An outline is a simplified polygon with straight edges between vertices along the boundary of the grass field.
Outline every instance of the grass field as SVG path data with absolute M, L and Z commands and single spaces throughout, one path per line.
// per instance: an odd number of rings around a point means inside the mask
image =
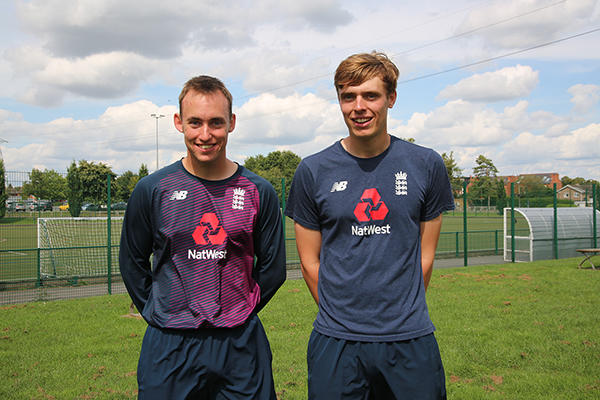
M 600 314 L 597 309 L 600 302 L 600 271 L 576 268 L 579 258 L 531 263 L 435 270 L 427 297 L 445 367 L 449 399 L 533 400 L 550 399 L 600 399 Z M 130 300 L 124 294 L 75 300 L 31 303 L 0 308 L 0 399 L 134 399 L 136 390 L 136 368 L 145 322 L 128 316 Z M 306 346 L 316 308 L 303 282 L 297 280 L 286 282 L 260 315 L 271 343 L 276 390 L 280 399 L 306 399 Z

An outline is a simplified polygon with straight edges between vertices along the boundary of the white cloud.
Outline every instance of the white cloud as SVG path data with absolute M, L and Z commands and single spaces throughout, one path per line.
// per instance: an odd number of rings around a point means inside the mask
M 570 87 L 568 91 L 572 96 L 571 101 L 574 105 L 574 111 L 580 113 L 585 113 L 589 111 L 598 104 L 600 97 L 600 86 L 592 84 L 578 84 Z
M 71 161 L 83 159 L 91 161 L 108 163 L 115 171 L 123 171 L 127 169 L 137 169 L 142 162 L 146 163 L 152 171 L 155 167 L 156 151 L 156 120 L 150 117 L 150 113 L 160 113 L 167 116 L 159 120 L 159 151 L 160 165 L 165 165 L 175 159 L 174 153 L 180 154 L 185 153 L 182 136 L 173 128 L 173 114 L 176 110 L 175 106 L 158 107 L 147 100 L 108 108 L 98 119 L 84 120 L 77 120 L 70 118 L 61 118 L 46 123 L 34 124 L 24 121 L 18 115 L 10 114 L 11 119 L 5 118 L 6 112 L 0 112 L 0 137 L 8 141 L 2 148 L 7 169 L 25 171 L 32 169 L 32 154 L 36 158 L 35 164 L 37 168 L 46 168 L 64 172 Z
M 238 121 L 234 135 L 231 139 L 233 143 L 258 144 L 276 146 L 290 146 L 302 143 L 311 142 L 315 137 L 335 135 L 344 130 L 343 122 L 337 105 L 311 94 L 302 95 L 296 94 L 281 98 L 275 96 L 271 94 L 264 94 L 251 99 L 236 111 Z
M 18 49 L 14 49 L 6 52 L 6 58 L 11 64 L 16 77 L 20 78 L 29 77 L 29 87 L 20 88 L 17 97 L 25 103 L 42 106 L 52 106 L 60 104 L 66 93 L 95 98 L 113 98 L 123 96 L 138 87 L 142 82 L 151 78 L 162 69 L 162 64 L 136 54 L 117 52 L 102 54 L 96 54 L 82 58 L 60 58 L 52 57 L 46 52 L 37 48 L 26 47 Z
M 121 96 L 131 91 L 142 81 L 152 75 L 156 69 L 152 61 L 141 56 L 130 53 L 113 52 L 104 54 L 96 54 L 80 59 L 73 60 L 65 59 L 52 59 L 44 68 L 36 74 L 39 82 L 78 94 L 92 97 L 109 98 Z
M 458 28 L 457 32 L 465 32 L 477 29 L 481 27 L 487 27 L 476 32 L 474 36 L 483 38 L 488 45 L 504 49 L 523 48 L 556 39 L 564 31 L 575 30 L 593 19 L 596 0 L 585 0 L 558 2 L 549 3 L 543 0 L 518 0 L 516 1 L 500 1 L 494 2 L 488 7 L 476 9 L 469 14 Z M 507 21 L 502 23 L 498 21 Z
M 175 6 L 160 0 L 150 1 L 146 0 L 114 1 L 33 0 L 18 3 L 18 13 L 24 24 L 32 33 L 43 39 L 45 47 L 58 56 L 70 56 L 83 57 L 97 53 L 106 53 L 116 51 L 133 52 L 152 58 L 166 58 L 180 56 L 182 44 L 192 44 L 202 49 L 239 49 L 254 43 L 253 34 L 257 26 L 264 24 L 278 24 L 288 29 L 294 26 L 328 32 L 350 22 L 353 16 L 336 0 L 279 1 L 269 0 L 242 2 L 232 0 L 212 1 L 181 0 Z
M 511 137 L 512 132 L 503 125 L 502 115 L 490 109 L 471 103 L 460 100 L 454 100 L 426 114 L 418 114 L 410 118 L 406 126 L 400 126 L 393 131 L 400 137 L 413 137 L 419 143 L 438 148 L 440 143 L 444 143 L 450 146 L 489 146 L 499 144 Z
M 532 90 L 536 87 L 539 81 L 538 72 L 533 70 L 530 66 L 518 65 L 514 67 L 508 67 L 492 72 L 488 72 L 473 75 L 445 88 L 439 95 L 440 98 L 459 99 L 471 101 L 491 102 L 507 100 L 528 96 Z
M 339 0 L 282 1 L 266 0 L 251 2 L 181 0 L 176 7 L 162 1 L 143 1 L 34 0 L 18 2 L 16 8 L 22 26 L 34 37 L 30 45 L 19 43 L 6 51 L 12 71 L 27 82 L 17 89 L 19 99 L 25 103 L 48 107 L 60 105 L 67 94 L 92 98 L 115 98 L 131 94 L 143 83 L 151 80 L 160 73 L 166 78 L 190 58 L 198 58 L 195 64 L 185 64 L 196 71 L 212 65 L 215 73 L 228 68 L 235 69 L 235 79 L 248 72 L 245 86 L 252 90 L 294 83 L 305 78 L 298 60 L 289 61 L 276 59 L 282 54 L 277 47 L 267 46 L 266 50 L 259 50 L 256 35 L 259 30 L 270 30 L 276 32 L 271 38 L 281 37 L 281 31 L 327 34 L 350 22 L 353 17 Z M 273 67 L 273 82 L 265 78 L 264 70 Z M 253 48 L 252 52 L 241 57 L 239 50 Z M 259 56 L 259 52 L 269 53 L 269 57 Z

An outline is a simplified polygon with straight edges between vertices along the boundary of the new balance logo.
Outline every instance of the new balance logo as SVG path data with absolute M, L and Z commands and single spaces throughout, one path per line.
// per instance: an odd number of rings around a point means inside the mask
M 172 197 L 171 195 L 170 200 L 182 200 L 186 198 L 188 193 L 188 191 L 175 191 L 172 193 Z
M 338 182 L 334 182 L 334 184 L 333 184 L 330 192 L 340 191 L 344 191 L 347 187 L 347 181 L 340 181 Z

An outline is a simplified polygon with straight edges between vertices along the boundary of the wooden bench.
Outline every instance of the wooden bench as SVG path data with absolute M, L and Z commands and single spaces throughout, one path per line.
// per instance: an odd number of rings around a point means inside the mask
M 600 255 L 600 248 L 590 248 L 588 249 L 576 249 L 576 251 L 582 253 L 584 257 L 584 259 L 579 263 L 578 268 L 582 267 L 586 261 L 590 263 L 590 264 L 595 271 L 595 266 L 591 260 L 592 256 Z

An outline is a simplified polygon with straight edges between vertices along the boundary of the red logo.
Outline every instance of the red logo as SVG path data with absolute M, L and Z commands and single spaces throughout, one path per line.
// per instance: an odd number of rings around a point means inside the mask
M 197 245 L 202 245 L 212 244 L 214 245 L 223 244 L 227 236 L 217 217 L 214 213 L 205 213 L 202 217 L 200 224 L 193 233 L 192 236 Z
M 354 210 L 354 214 L 359 222 L 366 222 L 372 220 L 383 220 L 386 216 L 389 210 L 381 199 L 381 196 L 375 188 L 371 188 L 364 191 L 361 197 L 361 202 L 357 204 Z

